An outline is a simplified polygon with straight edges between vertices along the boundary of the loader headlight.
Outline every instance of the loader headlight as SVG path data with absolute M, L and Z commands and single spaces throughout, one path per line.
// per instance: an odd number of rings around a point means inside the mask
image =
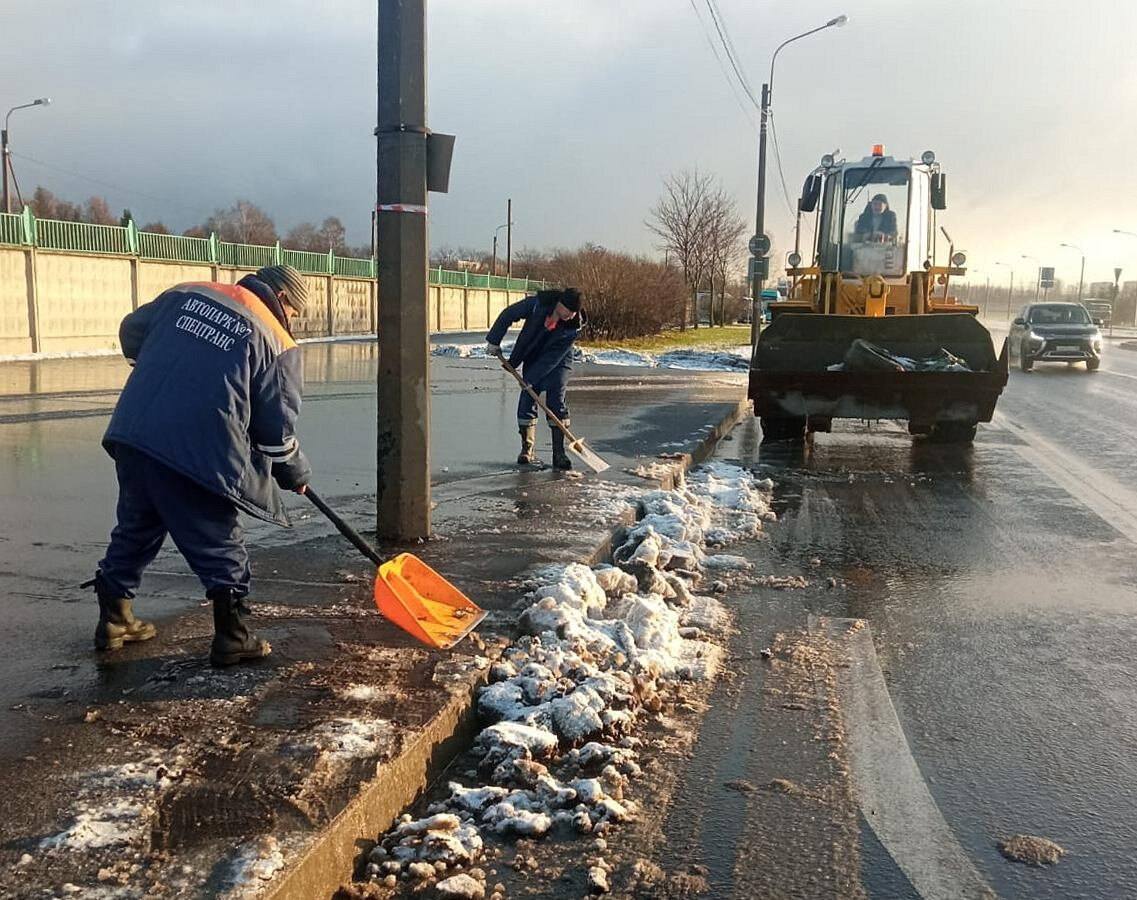
M 921 159 L 922 163 L 929 166 L 934 163 L 936 158 L 934 152 L 930 150 L 927 150 L 922 153 Z
M 800 265 L 802 258 L 800 254 L 796 252 L 793 252 L 788 255 L 787 260 L 789 267 L 796 268 Z
M 829 168 L 833 166 L 835 161 L 835 158 L 833 154 L 824 154 L 821 158 L 821 167 Z
M 962 267 L 965 265 L 967 258 L 964 252 L 960 251 L 953 254 L 951 258 L 951 262 L 954 267 Z

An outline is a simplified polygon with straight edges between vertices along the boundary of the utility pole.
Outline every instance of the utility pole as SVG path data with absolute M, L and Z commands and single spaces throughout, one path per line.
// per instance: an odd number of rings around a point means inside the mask
M 2 154 L 2 177 L 3 211 L 6 213 L 11 213 L 11 206 L 9 188 L 9 154 L 8 129 L 5 127 L 0 132 L 0 154 Z
M 506 278 L 512 278 L 512 226 L 513 222 L 512 217 L 512 201 L 510 197 L 507 200 L 507 246 L 506 250 L 507 260 L 507 269 Z
M 764 236 L 764 209 L 766 178 L 766 151 L 770 94 L 770 83 L 763 83 L 761 93 L 760 131 L 758 169 L 755 236 Z M 757 268 L 758 265 L 769 265 L 765 261 L 761 262 L 754 258 L 749 262 L 751 278 L 750 286 L 751 296 L 751 348 L 755 347 L 758 339 L 761 313 L 760 295 L 764 282 Z M 697 300 L 696 302 L 696 320 L 697 318 Z
M 377 219 L 379 322 L 379 357 L 377 421 L 377 531 L 381 537 L 405 540 L 429 537 L 431 528 L 428 276 L 427 265 L 427 169 L 425 0 L 378 0 Z

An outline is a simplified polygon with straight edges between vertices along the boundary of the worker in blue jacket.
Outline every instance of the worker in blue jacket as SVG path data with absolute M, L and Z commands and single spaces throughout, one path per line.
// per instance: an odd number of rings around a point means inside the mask
M 153 625 L 134 618 L 131 604 L 144 572 L 169 535 L 203 585 L 213 605 L 214 632 L 209 659 L 218 666 L 262 658 L 270 652 L 269 644 L 252 633 L 244 622 L 251 572 L 238 514 L 242 511 L 270 522 L 289 525 L 277 487 L 303 493 L 311 472 L 294 434 L 303 390 L 301 352 L 291 332 L 290 320 L 305 309 L 308 288 L 302 275 L 291 266 L 268 266 L 235 284 L 191 283 L 177 285 L 125 317 L 119 330 L 123 355 L 134 364 L 102 442 L 114 460 L 119 486 L 116 527 L 93 580 L 100 611 L 94 642 L 98 650 L 117 650 L 125 642 L 147 640 L 156 634 Z
M 543 290 L 508 307 L 500 313 L 487 335 L 487 354 L 502 358 L 501 343 L 510 326 L 522 319 L 524 323 L 508 359 L 510 365 L 521 370 L 522 377 L 539 394 L 544 393 L 549 410 L 567 425 L 571 423 L 565 394 L 572 369 L 572 357 L 575 340 L 586 321 L 579 292 L 571 287 L 563 290 Z M 535 401 L 527 392 L 521 391 L 518 404 L 518 425 L 521 438 L 521 451 L 517 459 L 518 464 L 530 464 L 535 461 L 534 450 L 538 409 Z M 553 466 L 564 471 L 572 468 L 564 446 L 565 434 L 550 421 L 553 449 Z

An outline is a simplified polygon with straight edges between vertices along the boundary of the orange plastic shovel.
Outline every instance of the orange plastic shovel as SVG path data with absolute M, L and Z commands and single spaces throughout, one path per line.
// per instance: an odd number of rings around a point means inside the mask
M 424 643 L 440 649 L 450 649 L 473 630 L 487 614 L 432 568 L 412 554 L 403 553 L 385 562 L 374 548 L 333 510 L 324 501 L 309 485 L 305 490 L 305 495 L 363 555 L 377 564 L 378 569 L 374 586 L 374 597 L 378 610 L 390 621 Z

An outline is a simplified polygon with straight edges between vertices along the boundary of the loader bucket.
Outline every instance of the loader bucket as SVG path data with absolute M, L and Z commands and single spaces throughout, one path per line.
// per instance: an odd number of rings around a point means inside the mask
M 991 420 L 996 402 L 1007 381 L 1007 349 L 996 357 L 990 333 L 971 315 L 957 313 L 878 317 L 786 313 L 777 318 L 762 332 L 751 364 L 749 390 L 757 415 L 774 420 L 805 419 L 812 425 L 820 422 L 824 431 L 832 418 L 908 420 L 913 433 L 922 433 L 936 426 L 969 426 Z M 896 355 L 917 359 L 935 356 L 941 348 L 962 359 L 971 372 L 832 371 L 830 367 L 842 364 L 854 341 L 860 338 Z
M 402 553 L 379 567 L 374 587 L 375 602 L 380 612 L 393 623 L 426 644 L 441 649 L 448 649 L 472 631 L 487 614 L 438 573 L 412 554 Z

